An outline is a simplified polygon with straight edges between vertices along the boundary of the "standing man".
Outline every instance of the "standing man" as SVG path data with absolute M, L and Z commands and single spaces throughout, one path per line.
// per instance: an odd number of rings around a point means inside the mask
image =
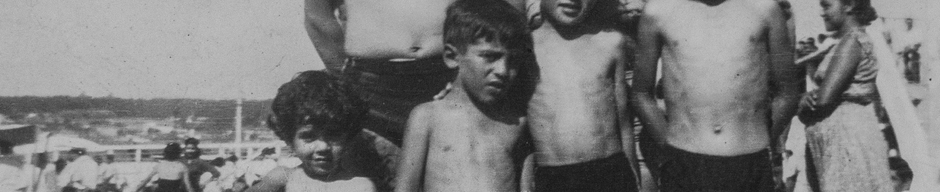
M 665 191 L 770 191 L 774 187 L 769 149 L 778 137 L 788 126 L 796 110 L 796 104 L 804 88 L 803 70 L 793 63 L 793 54 L 784 13 L 774 0 L 659 0 L 648 3 L 640 22 L 638 64 L 635 69 L 635 93 L 632 97 L 645 128 L 651 128 L 657 155 L 652 167 L 659 172 L 660 190 Z M 662 73 L 666 110 L 658 108 L 654 95 L 658 60 L 662 59 Z
M 86 150 L 81 148 L 73 148 L 66 154 L 66 159 L 70 161 L 59 175 L 57 179 L 57 185 L 62 188 L 62 192 L 79 192 L 92 191 L 96 190 L 98 182 L 98 165 L 92 157 L 86 155 Z

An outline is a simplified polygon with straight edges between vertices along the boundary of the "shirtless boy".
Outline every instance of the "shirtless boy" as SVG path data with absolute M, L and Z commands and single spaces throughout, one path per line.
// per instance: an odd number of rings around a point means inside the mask
M 378 0 L 305 0 L 305 26 L 309 36 L 328 71 L 339 76 L 350 85 L 359 96 L 369 104 L 370 112 L 363 122 L 364 128 L 374 131 L 400 145 L 405 123 L 412 108 L 418 104 L 430 101 L 434 95 L 441 91 L 447 83 L 453 80 L 455 71 L 446 67 L 440 57 L 443 52 L 442 29 L 446 7 L 456 0 L 416 0 L 400 1 Z M 523 0 L 508 0 L 516 7 L 521 9 Z
M 660 0 L 648 2 L 640 22 L 638 60 L 635 72 L 633 100 L 645 127 L 651 129 L 654 139 L 659 143 L 653 169 L 658 168 L 660 189 L 664 191 L 767 191 L 773 188 L 769 146 L 786 127 L 793 117 L 799 96 L 804 90 L 802 69 L 793 63 L 793 50 L 790 44 L 783 13 L 774 0 Z M 657 107 L 653 94 L 658 59 L 662 59 L 663 79 L 666 107 L 665 112 Z
M 523 161 L 531 151 L 525 126 L 525 84 L 516 80 L 526 67 L 535 63 L 531 59 L 531 39 L 525 27 L 526 19 L 523 13 L 501 0 L 459 0 L 448 8 L 444 28 L 445 49 L 444 60 L 447 65 L 458 69 L 458 74 L 449 93 L 441 99 L 417 106 L 410 116 L 403 146 L 403 161 L 399 164 L 397 191 L 403 192 L 426 191 L 519 191 Z
M 612 191 L 637 190 L 637 172 L 633 134 L 627 102 L 627 87 L 624 76 L 627 65 L 626 43 L 627 39 L 617 21 L 622 15 L 618 12 L 619 2 L 614 0 L 543 0 L 526 4 L 538 5 L 536 10 L 544 22 L 534 23 L 533 37 L 535 57 L 539 65 L 540 77 L 529 105 L 528 116 L 536 151 L 534 156 L 537 167 L 534 174 L 536 191 Z
M 389 191 L 391 187 L 386 182 L 389 175 L 375 174 L 380 172 L 370 170 L 382 168 L 384 164 L 373 161 L 379 159 L 370 150 L 374 150 L 373 142 L 382 140 L 376 140 L 373 134 L 361 128 L 360 123 L 367 110 L 365 103 L 357 97 L 333 76 L 324 71 L 308 71 L 300 74 L 291 81 L 281 86 L 272 104 L 273 117 L 269 118 L 269 126 L 279 138 L 285 141 L 292 150 L 295 156 L 301 160 L 301 165 L 295 168 L 279 167 L 267 174 L 257 185 L 253 185 L 248 191 L 285 191 L 289 192 L 312 191 Z

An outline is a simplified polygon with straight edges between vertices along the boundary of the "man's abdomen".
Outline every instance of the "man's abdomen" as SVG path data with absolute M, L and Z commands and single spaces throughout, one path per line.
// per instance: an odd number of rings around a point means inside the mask
M 363 0 L 361 1 L 346 1 L 347 19 L 345 29 L 345 50 L 349 56 L 358 58 L 373 59 L 418 58 L 439 57 L 443 49 L 442 29 L 446 7 L 454 0 L 414 0 L 410 1 L 394 0 Z

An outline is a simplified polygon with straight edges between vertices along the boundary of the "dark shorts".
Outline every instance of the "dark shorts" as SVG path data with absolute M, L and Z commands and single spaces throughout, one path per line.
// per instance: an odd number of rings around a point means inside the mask
M 660 173 L 659 184 L 660 190 L 664 192 L 707 191 L 731 191 L 752 192 L 773 191 L 774 184 L 769 149 L 749 154 L 726 157 L 692 153 L 667 145 L 663 145 L 658 153 L 661 163 L 658 167 Z
M 372 131 L 388 139 L 397 145 L 401 145 L 404 127 L 411 110 L 418 104 L 431 101 L 435 95 L 441 92 L 449 81 L 454 79 L 457 70 L 447 68 L 440 56 L 418 60 L 401 62 L 382 60 L 348 59 L 341 78 L 369 105 L 370 111 L 366 118 L 360 123 L 364 128 Z
M 535 191 L 541 192 L 546 191 L 560 191 L 564 192 L 573 191 L 637 191 L 637 186 L 632 169 L 624 153 L 619 153 L 609 157 L 576 164 L 559 166 L 540 166 L 535 169 Z

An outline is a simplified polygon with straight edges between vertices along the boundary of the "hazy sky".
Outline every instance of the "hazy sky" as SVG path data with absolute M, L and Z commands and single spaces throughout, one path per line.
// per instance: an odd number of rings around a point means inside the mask
M 1 0 L 0 5 L 0 95 L 78 95 L 82 93 L 92 96 L 108 96 L 135 98 L 196 98 L 229 99 L 241 96 L 251 99 L 273 98 L 278 86 L 287 81 L 299 71 L 323 68 L 302 25 L 302 0 L 174 0 L 156 1 L 132 0 Z
M 243 97 L 251 99 L 265 99 L 273 97 L 277 87 L 299 71 L 323 68 L 302 26 L 302 0 L 175 0 L 155 1 L 133 0 L 0 0 L 0 96 L 37 95 L 69 95 L 112 96 L 130 98 L 195 98 L 228 99 Z M 797 21 L 797 37 L 811 36 L 823 32 L 818 0 L 792 0 Z M 881 14 L 893 17 L 919 16 L 938 12 L 921 5 L 935 0 L 875 0 L 874 4 Z

